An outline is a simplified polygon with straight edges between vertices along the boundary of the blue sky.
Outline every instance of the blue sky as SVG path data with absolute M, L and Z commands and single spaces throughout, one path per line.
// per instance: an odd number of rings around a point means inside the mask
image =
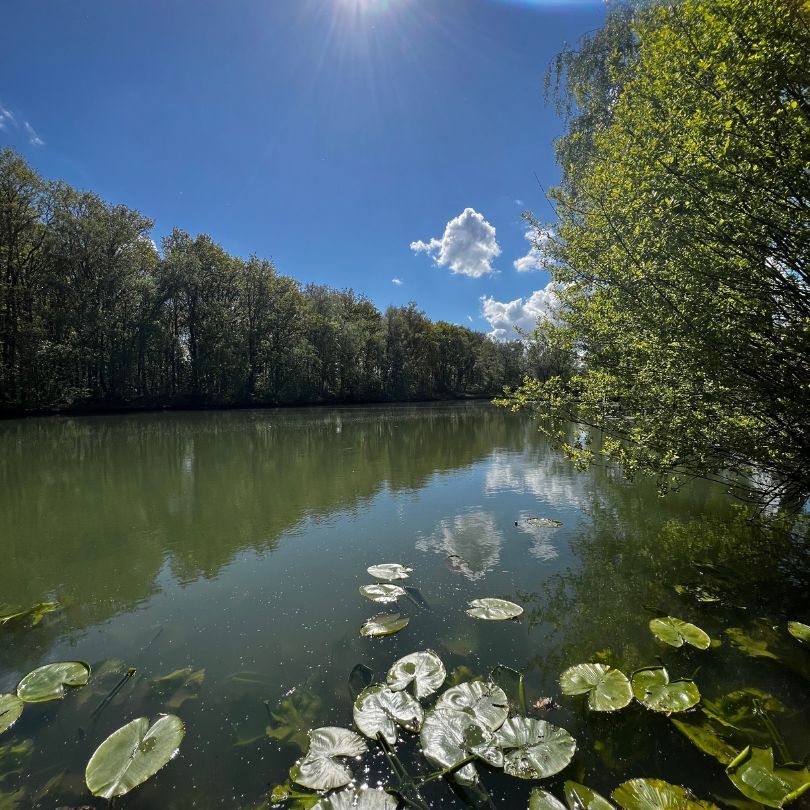
M 0 144 L 16 147 L 42 173 L 138 209 L 156 221 L 153 237 L 157 242 L 175 226 L 209 234 L 233 254 L 272 257 L 280 271 L 301 280 L 355 288 L 381 307 L 414 301 L 431 316 L 506 335 L 512 322 L 524 322 L 545 305 L 547 276 L 534 266 L 520 214 L 527 207 L 546 219 L 551 214 L 534 177 L 551 186 L 558 176 L 551 145 L 562 124 L 543 102 L 543 75 L 554 53 L 603 21 L 604 7 L 599 0 L 127 0 L 28 0 L 4 4 L 3 19 L 6 34 L 0 54 Z

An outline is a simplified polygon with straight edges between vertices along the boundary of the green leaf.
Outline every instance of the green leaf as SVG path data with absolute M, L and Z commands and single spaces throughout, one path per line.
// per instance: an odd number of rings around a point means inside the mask
M 363 690 L 354 703 L 353 710 L 354 725 L 366 736 L 375 740 L 379 732 L 392 745 L 396 742 L 398 725 L 410 732 L 418 732 L 424 719 L 424 711 L 419 703 L 406 691 L 393 691 L 383 684 L 375 684 Z
M 613 805 L 597 792 L 586 786 L 572 781 L 565 781 L 565 793 L 567 802 L 570 810 L 614 810 Z
M 714 758 L 723 765 L 728 765 L 737 755 L 739 750 L 737 746 L 731 744 L 722 732 L 723 726 L 718 727 L 708 718 L 687 720 L 672 717 L 670 722 L 700 750 Z
M 162 715 L 151 727 L 146 717 L 137 718 L 111 734 L 96 750 L 89 761 L 85 773 L 86 785 L 93 795 L 108 799 L 126 794 L 150 778 L 176 755 L 185 732 L 183 721 L 173 715 Z
M 716 806 L 709 802 L 697 799 L 688 789 L 659 779 L 633 779 L 622 784 L 613 792 L 612 797 L 623 810 L 717 810 Z
M 276 708 L 270 712 L 271 723 L 266 726 L 265 732 L 268 737 L 299 747 L 302 752 L 306 750 L 309 743 L 309 736 L 308 731 L 312 728 L 321 708 L 321 699 L 307 691 L 300 691 L 296 691 L 282 699 Z
M 586 663 L 574 666 L 566 670 L 560 677 L 560 683 L 563 694 L 570 695 L 588 694 L 588 706 L 595 711 L 613 711 L 623 708 L 629 704 L 633 697 L 629 680 L 621 671 L 603 664 Z
M 406 591 L 400 586 L 388 583 L 376 583 L 359 587 L 360 594 L 371 601 L 379 603 L 386 603 L 395 602 L 401 597 L 405 595 Z
M 365 622 L 360 631 L 360 635 L 364 637 L 380 637 L 394 634 L 405 628 L 409 623 L 409 619 L 397 613 L 393 614 L 381 614 L 370 619 Z
M 734 646 L 747 656 L 757 658 L 766 658 L 778 661 L 780 660 L 779 656 L 773 653 L 769 648 L 767 641 L 760 639 L 756 639 L 745 632 L 742 628 L 733 627 L 726 629 L 726 633 Z
M 412 682 L 414 686 L 414 694 L 417 699 L 422 699 L 437 691 L 442 685 L 446 678 L 446 671 L 443 663 L 435 652 L 427 650 L 420 652 L 415 652 L 400 659 L 394 663 L 387 673 L 386 680 L 390 690 L 399 691 L 406 689 Z
M 450 709 L 467 713 L 481 726 L 495 732 L 508 717 L 508 700 L 503 690 L 492 682 L 470 681 L 462 683 L 447 690 L 437 699 L 436 708 Z
M 352 773 L 337 758 L 362 756 L 367 750 L 367 746 L 360 736 L 347 729 L 336 727 L 321 727 L 310 732 L 310 744 L 306 756 L 298 763 L 293 776 L 295 783 L 314 790 L 329 790 L 347 785 L 352 780 Z
M 785 764 L 778 768 L 774 767 L 773 752 L 771 748 L 760 748 L 748 746 L 728 765 L 726 772 L 737 789 L 747 797 L 769 807 L 779 808 L 797 799 L 810 788 L 810 773 L 806 766 L 795 764 Z
M 62 698 L 65 693 L 65 687 L 79 687 L 87 684 L 90 674 L 90 666 L 84 662 L 76 661 L 66 661 L 53 663 L 42 666 L 27 674 L 19 683 L 16 690 L 18 698 L 26 702 L 42 702 Z
M 695 683 L 689 679 L 682 679 L 670 682 L 667 670 L 663 667 L 648 667 L 636 671 L 632 677 L 632 691 L 637 700 L 650 709 L 668 714 L 683 711 L 693 707 L 700 701 L 700 693 Z
M 487 620 L 505 620 L 515 618 L 519 616 L 523 613 L 523 608 L 515 603 L 506 600 L 494 598 L 473 599 L 469 604 L 470 608 L 465 612 L 472 617 Z
M 530 794 L 529 810 L 566 810 L 565 805 L 561 802 L 549 792 L 536 787 Z
M 710 637 L 701 629 L 695 625 L 671 616 L 652 619 L 649 623 L 650 630 L 658 639 L 674 647 L 680 647 L 687 643 L 701 650 L 708 649 L 711 643 Z
M 0 694 L 0 734 L 12 727 L 21 715 L 24 707 L 24 703 L 17 695 L 11 694 Z
M 0 626 L 4 626 L 8 624 L 24 624 L 29 627 L 37 626 L 47 614 L 56 611 L 61 607 L 61 603 L 57 601 L 46 601 L 34 605 L 23 610 L 15 609 L 10 610 L 6 609 L 4 613 L 0 614 Z
M 523 779 L 539 779 L 551 776 L 563 770 L 570 762 L 576 750 L 576 742 L 568 732 L 545 721 L 522 717 L 515 717 L 506 721 L 496 733 L 496 742 L 504 753 L 504 772 Z
M 358 810 L 396 810 L 398 806 L 397 800 L 383 790 L 370 788 L 350 788 L 322 799 L 313 806 L 313 810 L 350 810 L 354 808 Z
M 771 695 L 760 690 L 749 687 L 729 693 L 716 700 L 703 699 L 702 709 L 707 716 L 722 725 L 739 731 L 750 737 L 763 736 L 769 740 L 769 733 L 761 712 L 757 705 L 769 712 L 782 712 L 786 709 L 781 702 Z
M 790 634 L 803 643 L 810 644 L 810 625 L 805 624 L 797 621 L 789 621 L 787 626 Z
M 406 567 L 400 564 L 383 564 L 373 565 L 367 568 L 367 572 L 372 576 L 378 579 L 389 581 L 407 579 L 413 568 Z
M 156 678 L 151 685 L 152 692 L 163 699 L 163 706 L 173 710 L 179 710 L 187 700 L 199 698 L 200 689 L 205 678 L 205 669 L 193 670 L 190 666 L 175 671 L 164 676 Z
M 721 598 L 713 592 L 700 585 L 692 584 L 680 585 L 675 585 L 675 591 L 680 595 L 685 595 L 690 596 L 699 602 L 706 603 L 717 603 L 721 601 Z

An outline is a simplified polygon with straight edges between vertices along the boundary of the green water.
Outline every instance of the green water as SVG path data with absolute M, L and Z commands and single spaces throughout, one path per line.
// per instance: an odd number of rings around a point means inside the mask
M 23 674 L 48 660 L 79 659 L 92 663 L 100 678 L 61 701 L 27 706 L 20 721 L 0 738 L 0 745 L 31 740 L 30 753 L 2 761 L 0 806 L 43 807 L 95 805 L 83 785 L 84 764 L 101 740 L 131 718 L 172 710 L 183 718 L 188 730 L 178 758 L 116 805 L 134 808 L 257 807 L 270 786 L 282 781 L 300 750 L 263 734 L 272 709 L 288 694 L 312 696 L 311 725 L 352 725 L 347 676 L 361 662 L 382 677 L 394 659 L 427 647 L 439 652 L 449 669 L 483 675 L 500 662 L 525 671 L 529 703 L 549 695 L 558 705 L 538 715 L 568 729 L 578 741 L 578 753 L 566 772 L 544 784 L 557 792 L 565 778 L 577 778 L 606 793 L 628 777 L 651 776 L 689 785 L 705 799 L 736 795 L 721 766 L 692 747 L 666 719 L 634 704 L 614 716 L 589 715 L 581 699 L 559 697 L 558 674 L 568 666 L 598 657 L 627 671 L 664 660 L 674 676 L 694 675 L 705 697 L 753 686 L 777 696 L 787 707 L 775 718 L 794 756 L 807 754 L 809 654 L 788 636 L 777 641 L 792 653 L 789 663 L 746 657 L 730 643 L 723 628 L 739 626 L 756 635 L 758 616 L 781 628 L 787 618 L 809 621 L 808 553 L 782 537 L 771 538 L 736 520 L 732 503 L 720 490 L 700 483 L 662 501 L 648 482 L 628 483 L 608 467 L 578 474 L 546 445 L 528 419 L 480 404 L 156 414 L 94 418 L 15 421 L 0 424 L 0 548 L 2 552 L 2 603 L 21 605 L 57 598 L 67 606 L 34 628 L 0 629 L 0 692 L 12 691 Z M 399 602 L 411 625 L 396 636 L 373 640 L 358 637 L 360 625 L 381 609 L 359 596 L 369 563 L 407 563 L 429 609 Z M 723 645 L 705 652 L 676 650 L 657 643 L 646 627 L 657 609 L 696 622 Z M 525 606 L 518 622 L 478 622 L 463 614 L 468 599 L 486 596 L 506 597 Z M 526 808 L 531 784 L 482 768 L 482 777 L 497 807 Z M 206 673 L 176 708 L 150 682 L 184 666 Z M 90 715 L 119 675 L 103 676 L 103 665 L 112 658 L 138 671 L 100 715 Z M 723 604 L 700 604 L 674 592 L 679 583 L 699 583 L 723 592 Z M 384 760 L 370 755 L 358 773 L 362 781 L 391 784 Z M 434 807 L 462 807 L 440 781 L 425 792 Z M 533 528 L 524 521 L 532 515 L 560 520 L 560 528 Z M 422 769 L 411 741 L 401 744 L 402 759 Z

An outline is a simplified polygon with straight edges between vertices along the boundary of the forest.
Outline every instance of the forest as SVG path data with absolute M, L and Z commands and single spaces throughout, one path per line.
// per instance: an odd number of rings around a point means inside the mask
M 383 314 L 361 293 L 300 282 L 279 273 L 272 262 L 253 255 L 246 259 L 230 255 L 208 235 L 192 236 L 175 228 L 158 249 L 150 237 L 151 219 L 123 205 L 111 205 L 90 192 L 78 191 L 64 182 L 43 180 L 14 150 L 4 150 L 0 160 L 0 412 L 13 413 L 153 407 L 192 407 L 388 401 L 490 396 L 527 375 L 548 377 L 565 358 L 520 341 L 496 342 L 483 333 L 442 321 L 432 322 L 415 304 L 388 307 Z

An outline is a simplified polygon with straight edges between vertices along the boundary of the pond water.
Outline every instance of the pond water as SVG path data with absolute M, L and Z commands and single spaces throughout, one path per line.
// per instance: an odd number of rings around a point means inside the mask
M 11 692 L 26 672 L 48 661 L 79 659 L 93 664 L 91 684 L 57 701 L 27 705 L 19 722 L 0 738 L 0 807 L 106 806 L 83 787 L 84 766 L 97 745 L 112 731 L 137 716 L 174 711 L 188 729 L 178 757 L 116 805 L 129 808 L 257 808 L 301 753 L 295 742 L 309 726 L 352 726 L 349 673 L 361 662 L 381 680 L 397 657 L 426 648 L 437 651 L 456 681 L 485 674 L 501 663 L 525 672 L 528 702 L 551 696 L 556 704 L 533 714 L 571 731 L 579 747 L 568 770 L 542 784 L 560 796 L 564 779 L 578 779 L 607 794 L 626 778 L 648 776 L 688 785 L 705 799 L 740 798 L 719 764 L 692 746 L 667 717 L 634 704 L 614 715 L 589 714 L 582 698 L 560 697 L 559 674 L 574 663 L 603 660 L 627 672 L 664 661 L 673 677 L 694 676 L 705 699 L 748 686 L 772 695 L 785 706 L 772 717 L 796 759 L 807 754 L 809 653 L 783 631 L 786 619 L 809 619 L 807 548 L 745 524 L 721 489 L 698 483 L 662 500 L 648 481 L 629 483 L 609 467 L 578 473 L 546 444 L 530 420 L 480 403 L 159 414 L 13 421 L 0 424 L 0 495 L 1 603 L 24 606 L 55 598 L 65 605 L 33 627 L 0 626 L 0 692 Z M 360 638 L 360 625 L 383 609 L 358 594 L 371 563 L 407 563 L 426 606 L 402 599 L 396 608 L 411 620 L 406 630 L 383 639 Z M 651 635 L 647 623 L 660 611 L 695 622 L 722 644 L 706 651 L 668 648 Z M 483 767 L 480 775 L 496 807 L 526 808 L 532 784 Z M 526 609 L 519 621 L 483 622 L 464 615 L 468 600 L 490 596 L 510 599 Z M 371 755 L 357 768 L 361 782 L 393 784 L 383 758 Z M 443 781 L 427 786 L 424 797 L 435 807 L 464 807 Z M 752 658 L 724 631 L 731 626 L 766 646 Z M 722 602 L 701 603 L 674 585 L 700 585 L 722 596 Z M 407 739 L 398 750 L 413 772 L 429 772 Z M 95 711 L 127 666 L 137 671 L 102 711 Z M 195 674 L 185 686 L 154 680 L 185 667 Z M 529 525 L 534 516 L 560 521 L 559 528 Z

